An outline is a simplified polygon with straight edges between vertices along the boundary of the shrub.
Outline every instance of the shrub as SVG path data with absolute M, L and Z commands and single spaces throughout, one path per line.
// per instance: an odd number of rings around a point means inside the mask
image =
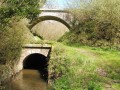
M 74 5 L 77 7 L 75 8 L 70 9 L 70 13 L 71 12 L 73 16 L 73 20 L 71 24 L 73 25 L 72 31 L 71 33 L 71 37 L 72 38 L 67 38 L 72 40 L 71 41 L 75 42 L 75 41 L 79 43 L 92 46 L 94 45 L 94 46 L 98 45 L 97 41 L 101 42 L 105 41 L 103 42 L 109 43 L 106 45 L 113 46 L 117 46 L 117 48 L 120 44 L 120 22 L 120 17 L 119 19 L 120 13 L 120 1 L 118 0 L 92 0 L 88 1 L 82 0 L 85 1 L 82 5 L 74 2 L 72 5 L 72 6 Z M 77 0 L 80 2 L 81 2 L 81 0 Z M 68 36 L 70 37 L 70 35 Z M 73 37 L 74 36 L 76 37 Z M 104 44 L 103 45 L 104 47 Z
M 23 36 L 22 38 L 23 34 L 23 29 L 19 23 L 15 21 L 11 23 L 10 26 L 11 27 L 6 27 L 1 29 L 0 32 L 0 43 L 1 41 L 0 48 L 0 64 L 6 64 L 7 62 L 11 62 L 12 59 L 13 61 L 17 59 L 17 58 L 20 54 L 21 48 L 23 41 Z M 14 21 L 14 18 L 13 19 Z

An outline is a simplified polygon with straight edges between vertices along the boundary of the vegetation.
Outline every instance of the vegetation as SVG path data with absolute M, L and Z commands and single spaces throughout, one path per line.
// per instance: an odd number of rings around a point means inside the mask
M 119 54 L 120 46 L 120 22 L 119 18 L 120 14 L 120 1 L 118 0 L 88 0 L 88 2 L 85 1 L 87 0 L 77 0 L 77 3 L 73 2 L 71 5 L 69 2 L 69 9 L 73 16 L 73 20 L 71 23 L 72 27 L 71 31 L 65 34 L 62 38 L 58 40 L 62 42 L 66 45 L 60 44 L 55 44 L 52 54 L 50 63 L 51 79 L 54 83 L 51 85 L 53 90 L 119 90 L 120 88 L 120 58 L 120 52 Z M 83 3 L 78 3 L 78 2 L 82 2 Z
M 120 54 L 119 49 L 120 51 L 120 20 L 119 15 L 120 17 L 120 0 L 88 0 L 88 2 L 86 1 L 81 4 L 77 3 L 72 3 L 72 7 L 70 11 L 73 16 L 73 20 L 71 23 L 72 27 L 72 31 L 63 36 L 60 40 L 63 43 L 49 42 L 53 44 L 50 62 L 49 63 L 49 78 L 50 88 L 53 90 L 120 90 Z M 14 73 L 13 68 L 19 56 L 21 51 L 21 47 L 23 43 L 38 43 L 40 42 L 45 43 L 49 41 L 42 41 L 37 37 L 30 34 L 25 34 L 28 33 L 28 29 L 23 19 L 23 18 L 27 18 L 31 21 L 37 18 L 39 12 L 38 8 L 43 4 L 40 2 L 44 2 L 47 0 L 1 0 L 0 3 L 0 59 L 0 88 L 1 86 L 1 81 L 3 81 L 9 77 Z M 78 3 L 82 0 L 77 0 Z M 28 39 L 34 39 L 29 41 Z M 93 47 L 97 45 L 99 47 Z M 35 37 L 34 38 L 29 37 Z M 75 4 L 75 9 L 74 7 Z
M 7 23 L 8 25 L 8 21 L 12 18 L 11 17 L 15 16 L 19 16 L 23 18 L 24 17 L 25 17 L 31 20 L 35 19 L 38 15 L 39 13 L 39 9 L 41 2 L 46 1 L 44 0 L 35 0 L 37 1 L 31 0 L 3 0 L 1 1 L 2 5 L 1 3 L 0 14 L 0 21 L 1 19 L 0 24 L 2 24 Z
M 84 46 L 68 46 L 58 43 L 57 43 L 53 45 L 53 49 L 50 62 L 49 65 L 50 77 L 49 77 L 51 81 L 52 90 L 119 90 L 120 86 L 120 78 L 119 74 L 120 74 L 120 52 L 115 50 L 106 50 L 99 48 Z
M 7 56 L 5 55 L 10 55 L 8 54 L 13 52 L 10 50 L 17 51 L 17 49 L 15 49 L 21 47 L 22 43 L 20 42 L 23 41 L 22 37 L 20 36 L 23 36 L 21 30 L 15 26 L 20 20 L 21 19 L 26 17 L 27 18 L 31 20 L 33 20 L 33 18 L 36 18 L 39 12 L 39 0 L 33 1 L 35 0 L 22 0 L 24 1 L 18 0 L 3 0 L 2 2 L 1 0 L 0 15 L 0 28 L 1 28 L 0 30 L 1 34 L 0 32 L 1 39 L 0 39 L 2 43 L 1 44 L 0 51 L 2 56 L 1 57 L 1 58 L 5 57 L 4 59 L 0 59 L 0 63 L 4 63 L 5 62 L 6 59 L 7 61 Z M 12 47 L 12 50 L 10 45 L 14 45 Z M 13 55 L 13 57 L 15 56 L 16 58 L 16 55 Z M 8 48 L 9 50 L 5 49 Z M 19 24 L 18 27 L 20 27 Z M 4 62 L 2 62 L 3 60 Z
M 26 30 L 28 30 L 26 26 L 23 23 L 23 18 L 26 18 L 30 20 L 28 21 L 32 21 L 32 20 L 37 18 L 39 11 L 39 7 L 46 1 L 44 0 L 0 0 L 0 43 L 0 69 L 0 89 L 1 87 L 1 81 L 3 81 L 3 82 L 14 74 L 14 67 L 20 55 L 21 51 L 21 47 L 24 42 L 25 44 L 24 40 L 25 36 L 30 36 L 25 34 Z M 27 32 L 31 33 L 28 31 L 27 31 Z
M 79 43 L 83 45 L 95 46 L 102 47 L 111 47 L 120 48 L 120 17 L 119 19 L 120 13 L 120 0 L 87 0 L 89 1 L 83 0 L 76 0 L 78 1 L 76 2 L 72 2 L 74 3 L 70 4 L 72 7 L 72 9 L 70 9 L 70 13 L 71 12 L 73 16 L 73 20 L 71 24 L 73 25 L 72 32 L 69 33 L 62 38 L 62 41 L 66 40 L 69 43 Z M 77 3 L 77 2 L 81 2 L 84 1 L 83 3 Z M 74 7 L 75 5 L 75 9 Z

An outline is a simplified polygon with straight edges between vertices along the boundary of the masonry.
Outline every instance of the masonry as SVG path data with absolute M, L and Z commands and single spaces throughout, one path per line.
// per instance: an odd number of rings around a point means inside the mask
M 72 25 L 71 24 L 72 19 L 73 21 L 73 16 L 72 15 L 69 11 L 61 10 L 40 10 L 41 13 L 40 13 L 38 18 L 32 21 L 28 26 L 28 27 L 30 30 L 37 24 L 42 21 L 49 20 L 54 20 L 60 22 L 65 25 L 68 29 L 71 29 Z
M 22 70 L 23 68 L 24 70 L 24 61 L 26 58 L 27 57 L 31 55 L 40 55 L 47 58 L 44 59 L 48 62 L 50 58 L 50 54 L 52 46 L 47 44 L 27 44 L 25 45 L 24 45 L 22 50 L 20 58 L 16 66 L 18 66 L 14 69 L 17 69 L 14 71 L 18 72 Z M 34 66 L 34 63 L 35 59 L 32 63 Z

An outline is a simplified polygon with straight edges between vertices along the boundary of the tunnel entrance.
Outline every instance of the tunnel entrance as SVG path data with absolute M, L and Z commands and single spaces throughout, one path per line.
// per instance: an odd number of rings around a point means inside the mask
M 41 54 L 35 53 L 36 54 L 32 54 L 26 57 L 23 62 L 23 68 L 26 69 L 31 69 L 38 70 L 42 79 L 46 81 L 48 81 L 48 65 L 49 59 L 48 61 L 46 56 L 45 58 L 45 56 Z

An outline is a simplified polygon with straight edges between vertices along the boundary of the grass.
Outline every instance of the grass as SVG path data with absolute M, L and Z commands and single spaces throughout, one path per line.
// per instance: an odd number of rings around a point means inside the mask
M 52 90 L 120 90 L 120 52 L 116 50 L 106 50 L 94 47 L 81 46 L 77 47 L 73 46 L 75 47 L 65 45 L 63 44 L 57 43 L 53 45 L 53 49 L 50 62 L 49 64 L 50 77 L 49 77 L 51 81 L 50 81 L 52 88 Z
M 52 41 L 43 40 L 45 41 L 41 41 L 41 43 L 51 43 L 52 45 L 51 59 L 49 63 L 49 79 L 50 89 L 53 90 L 120 90 L 120 52 L 116 50 L 110 49 L 103 49 L 95 47 L 83 46 L 77 45 L 79 44 L 72 45 L 68 45 Z M 7 75 L 5 78 L 8 77 Z M 36 41 L 40 42 L 39 41 L 39 40 Z M 10 74 L 5 74 L 8 75 Z M 37 37 L 35 38 L 37 39 Z M 6 70 L 8 70 L 7 68 Z

